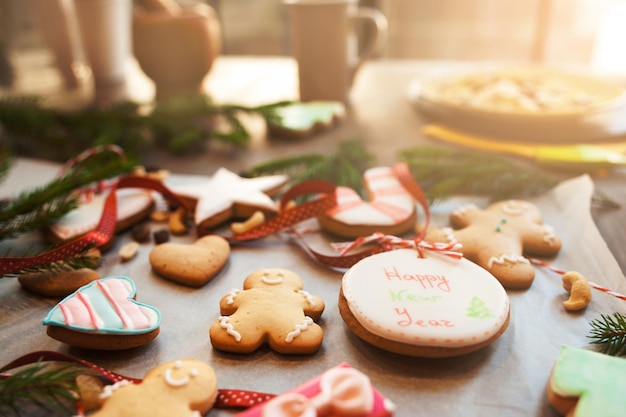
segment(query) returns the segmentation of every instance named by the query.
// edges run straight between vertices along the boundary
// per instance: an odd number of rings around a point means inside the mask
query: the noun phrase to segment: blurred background
[[[389,22],[389,35],[387,44],[378,58],[395,59],[439,59],[488,60],[551,63],[571,63],[588,65],[595,69],[626,74],[626,52],[622,46],[626,33],[626,1],[622,0],[392,0],[360,0],[361,4],[376,7],[384,12]],[[218,16],[222,32],[221,55],[289,55],[289,47],[285,11],[280,0],[197,0],[213,6]],[[47,35],[41,29],[47,18],[37,13],[37,2],[54,0],[0,0],[0,86],[9,86],[15,77],[16,67],[52,67],[53,56],[47,52]],[[361,35],[367,37],[367,30],[363,29]],[[175,0],[182,4],[191,0]]]

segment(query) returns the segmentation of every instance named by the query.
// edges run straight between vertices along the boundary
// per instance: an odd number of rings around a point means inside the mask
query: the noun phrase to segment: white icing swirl
[[[285,343],[290,343],[297,337],[302,333],[300,332],[307,330],[309,325],[313,323],[313,321],[311,317],[305,316],[305,319],[300,324],[296,324],[295,329],[294,331],[288,333],[285,339]]]
[[[241,342],[241,335],[239,332],[235,331],[233,326],[229,322],[229,317],[227,316],[222,316],[220,318],[219,317],[220,327],[226,330],[227,334],[233,337],[237,342]]]
[[[507,262],[514,263],[522,263],[529,264],[529,260],[521,255],[511,254],[509,255],[502,255],[498,257],[492,257],[489,259],[487,267],[490,269],[492,268],[494,264],[499,264],[501,265]]]

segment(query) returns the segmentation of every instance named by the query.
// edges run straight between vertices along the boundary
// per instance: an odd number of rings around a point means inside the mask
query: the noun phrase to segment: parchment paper
[[[379,391],[397,405],[396,416],[557,416],[546,401],[545,389],[550,371],[562,345],[593,349],[588,343],[589,321],[623,309],[625,302],[594,290],[592,302],[584,312],[575,314],[565,312],[561,304],[568,296],[561,286],[561,276],[540,267],[530,290],[508,292],[511,303],[511,322],[505,333],[491,346],[467,356],[438,360],[407,357],[383,351],[360,340],[344,325],[337,308],[337,296],[342,274],[315,262],[298,245],[275,236],[251,244],[233,247],[230,261],[217,277],[200,289],[186,288],[157,277],[150,268],[147,258],[153,243],[142,244],[137,258],[122,264],[117,257],[117,248],[131,239],[127,234],[119,236],[114,247],[106,256],[100,275],[123,275],[133,278],[137,287],[137,300],[159,308],[163,317],[160,336],[146,346],[123,352],[101,352],[70,348],[48,337],[41,321],[58,300],[37,297],[22,290],[15,278],[0,279],[0,363],[4,364],[22,354],[36,350],[56,350],[78,356],[125,375],[141,378],[152,367],[171,359],[192,357],[205,361],[215,368],[219,388],[233,388],[280,393],[306,381],[344,361],[367,374]],[[284,356],[264,348],[250,355],[227,354],[213,350],[208,337],[208,328],[219,316],[218,300],[232,288],[240,288],[246,275],[265,266],[292,269],[303,278],[306,290],[323,298],[327,306],[320,323],[326,333],[322,348],[314,355]],[[564,242],[561,253],[550,263],[561,269],[579,271],[592,281],[626,294],[626,280],[595,226],[590,214],[590,199],[594,185],[589,177],[583,176],[562,183],[551,192],[533,200],[541,209],[545,222],[553,226]],[[48,181],[56,166],[22,159],[0,189],[0,197],[10,196],[27,186]],[[460,205],[470,202],[485,206],[485,201],[469,197],[458,197],[432,207],[434,225],[446,225],[448,213]],[[33,244],[38,237],[24,236],[19,241],[2,242],[0,249],[25,243]],[[232,411],[212,410],[208,416],[233,415]],[[192,237],[173,237],[171,241],[190,242]]]

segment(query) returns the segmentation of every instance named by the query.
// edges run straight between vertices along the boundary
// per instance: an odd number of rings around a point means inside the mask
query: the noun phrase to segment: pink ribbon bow
[[[450,243],[428,242],[418,238],[410,240],[406,240],[396,236],[388,235],[378,232],[376,232],[369,236],[360,237],[351,242],[346,242],[332,243],[333,248],[341,253],[341,255],[345,255],[350,251],[368,243],[377,243],[381,245],[385,251],[389,251],[394,249],[411,248],[415,248],[420,257],[424,257],[424,252],[438,253],[455,260],[460,260],[463,256],[460,251],[461,245],[457,243]]]
[[[281,395],[268,402],[263,408],[262,417],[319,417],[333,415],[346,415],[355,416],[364,415],[372,410],[374,403],[373,391],[368,377],[360,372],[352,368],[333,368],[324,373],[320,380],[320,393],[310,399],[299,393],[294,392]]]

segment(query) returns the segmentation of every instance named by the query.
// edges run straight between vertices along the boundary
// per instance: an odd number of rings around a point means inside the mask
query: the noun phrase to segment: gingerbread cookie
[[[21,287],[33,293],[47,297],[64,297],[72,293],[81,287],[100,278],[99,273],[92,269],[84,268],[73,270],[50,270],[46,271],[21,274],[18,278]]]
[[[612,417],[621,417],[626,415],[626,402],[622,399],[626,388],[626,359],[611,356],[591,351],[563,346],[552,370],[547,389],[548,400],[555,410],[564,416],[587,417],[595,416]]]
[[[520,200],[508,200],[492,204],[484,211],[473,205],[464,206],[454,211],[450,217],[452,228],[430,228],[424,238],[428,241],[455,243],[460,243],[463,255],[489,271],[508,289],[526,289],[532,284],[535,274],[535,269],[524,255],[549,257],[557,254],[561,247],[561,242],[551,226],[543,223],[540,211],[533,203]]]
[[[105,202],[109,191],[92,197],[90,201],[83,204],[49,227],[46,234],[49,240],[55,243],[66,242],[92,231],[96,228],[103,212]],[[117,189],[117,215],[116,232],[120,232],[129,228],[148,217],[154,206],[154,197],[150,191],[132,188]]]
[[[211,326],[209,333],[212,345],[219,350],[240,353],[251,353],[267,342],[271,349],[284,354],[308,354],[318,350],[323,340],[323,331],[317,323],[325,307],[324,302],[319,298],[304,291],[300,277],[291,271],[282,269],[263,269],[253,273],[244,280],[243,291],[234,289],[220,300],[220,319]]]
[[[201,287],[216,276],[229,260],[230,254],[230,245],[225,239],[217,235],[207,235],[190,244],[168,242],[157,245],[150,251],[149,260],[153,270],[159,275],[173,282],[192,287]]]
[[[391,168],[385,167],[369,168],[364,174],[364,182],[369,201],[363,201],[355,191],[346,187],[337,187],[336,195],[338,204],[317,219],[324,230],[343,237],[352,238],[371,235],[376,232],[394,235],[402,234],[414,227],[416,219],[416,205],[413,197],[401,184]]]
[[[111,386],[106,386],[103,394],[104,400],[102,407],[90,416],[95,417],[147,417],[198,416],[205,415],[213,406],[216,400],[218,392],[216,375],[210,366],[200,361],[193,359],[183,359],[168,362],[157,367],[148,372],[142,382],[137,384],[129,383],[117,383]]]
[[[509,300],[504,288],[491,274],[475,264],[465,259],[458,261],[443,259],[441,254],[419,257],[416,249],[399,249],[381,253],[364,258],[347,271],[343,277],[339,300],[340,314],[349,328],[364,341],[389,351],[412,356],[431,357],[448,357],[466,354],[487,346],[495,341],[507,328],[509,321]]]
[[[136,290],[133,280],[122,276],[111,276],[94,281],[82,287],[64,299],[53,308],[42,322],[47,328],[47,334],[51,337],[72,346],[91,349],[114,350],[127,349],[143,345],[154,339],[159,334],[161,318],[160,312],[156,308],[134,301]]]
[[[212,229],[231,219],[247,219],[256,211],[261,211],[267,215],[274,215],[277,210],[277,204],[269,197],[279,191],[287,182],[288,178],[283,175],[279,175],[249,178],[243,178],[224,168],[220,168],[209,180],[203,178],[187,181],[183,184],[178,184],[171,182],[165,184],[182,199],[195,207],[195,224],[199,227],[206,229]]]
[[[345,107],[341,102],[325,101],[314,101],[303,103],[292,103],[278,108],[274,111],[278,117],[274,120],[268,121],[268,129],[270,136],[288,139],[300,139],[332,128],[345,119],[346,112]]]

